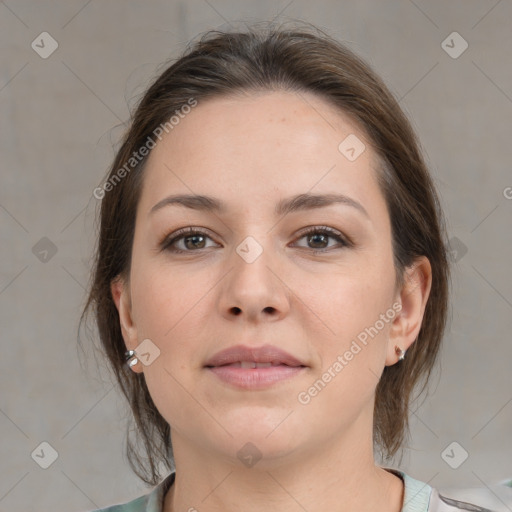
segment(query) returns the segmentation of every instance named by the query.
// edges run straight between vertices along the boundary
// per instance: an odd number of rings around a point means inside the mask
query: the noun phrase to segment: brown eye
[[[202,235],[199,234],[193,235],[182,237],[184,244],[187,249],[191,249],[204,248],[205,244],[205,238],[207,238]]]
[[[337,246],[329,246],[329,239],[335,239],[338,243],[338,247],[347,247],[351,245],[339,232],[328,227],[315,227],[307,230],[308,231],[303,232],[299,240],[305,238],[307,239],[307,246],[305,247],[316,251],[325,252],[325,250]],[[298,247],[304,247],[303,245]]]
[[[165,239],[161,246],[162,250],[178,253],[193,252],[207,248],[206,244],[207,239],[212,239],[204,232],[189,227],[174,233]]]
[[[323,249],[321,248],[326,248],[328,245],[330,236],[322,233],[316,233],[311,235],[307,235],[308,239],[308,243],[311,243],[315,246],[312,248]]]

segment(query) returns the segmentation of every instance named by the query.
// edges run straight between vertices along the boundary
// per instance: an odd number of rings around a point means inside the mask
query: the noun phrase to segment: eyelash
[[[171,247],[173,244],[182,239],[196,235],[205,236],[211,239],[208,233],[197,228],[188,227],[179,230],[176,232],[166,237],[160,245],[161,246],[161,250],[173,253],[179,253],[183,254],[187,253],[200,252],[202,249],[192,250],[183,250]],[[343,236],[340,232],[326,226],[314,226],[302,231],[297,241],[311,234],[323,234],[335,239],[342,244],[340,248],[349,248],[353,246],[353,243],[348,238]],[[308,248],[301,247],[304,249],[308,249],[316,254],[330,252],[333,247],[320,249]]]

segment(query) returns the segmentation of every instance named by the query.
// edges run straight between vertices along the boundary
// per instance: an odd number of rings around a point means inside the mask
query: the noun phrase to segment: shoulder
[[[455,488],[439,490],[422,481],[414,479],[403,471],[385,468],[401,477],[404,482],[404,496],[402,512],[456,512],[462,510],[473,512],[510,512],[512,503],[512,488],[503,482],[493,486],[474,488]]]
[[[131,501],[124,503],[112,505],[105,508],[97,509],[90,512],[162,512],[165,494],[174,481],[175,473],[173,472],[168,476],[150,492]]]
[[[512,488],[498,484],[487,487],[469,488],[434,489],[431,497],[431,501],[428,512],[455,512],[459,510],[464,510],[476,512],[510,512],[512,504]]]
[[[97,509],[91,512],[145,512],[149,511],[148,506],[148,494],[137,498],[129,502],[109,506],[105,508]]]

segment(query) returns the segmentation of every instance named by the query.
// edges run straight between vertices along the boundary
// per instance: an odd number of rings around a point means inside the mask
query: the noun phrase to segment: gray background
[[[443,348],[441,370],[434,377],[430,395],[411,416],[412,439],[401,468],[415,478],[438,488],[454,486],[484,487],[512,477],[512,376],[510,372],[512,315],[511,229],[512,207],[512,178],[510,159],[512,107],[512,6],[510,1],[364,1],[350,2],[293,0],[259,2],[218,0],[166,1],[8,1],[0,2],[0,129],[1,133],[0,244],[1,393],[0,408],[0,511],[32,510],[81,511],[131,499],[149,490],[130,470],[123,452],[127,409],[104,371],[88,353],[88,371],[81,368],[77,351],[77,326],[89,276],[97,201],[92,195],[110,161],[129,110],[162,63],[182,51],[187,41],[208,29],[242,25],[240,21],[304,19],[330,32],[370,62],[396,95],[417,130],[442,197],[456,259],[452,319]],[[455,440],[469,453],[468,459],[455,470],[446,463],[441,453]],[[58,42],[58,49],[44,60],[30,45],[45,30]],[[470,46],[457,58],[451,57],[441,44],[455,30]],[[49,442],[59,457],[45,470],[37,462],[50,455],[41,442]],[[459,50],[461,42],[447,43]],[[453,457],[461,457],[457,446]]]

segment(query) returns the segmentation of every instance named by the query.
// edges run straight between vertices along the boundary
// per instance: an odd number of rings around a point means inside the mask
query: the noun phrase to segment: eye
[[[308,246],[304,247],[319,252],[326,252],[329,247],[329,239],[335,239],[340,247],[349,247],[353,244],[339,232],[326,226],[318,226],[309,228],[302,232],[300,239],[307,238],[307,244],[311,243],[314,247]]]
[[[206,245],[206,239],[212,239],[207,233],[196,228],[188,227],[178,231],[165,238],[161,244],[161,249],[171,252],[178,253],[193,252],[198,250],[207,248]],[[180,248],[176,246],[182,242],[183,242]]]
[[[177,253],[196,252],[211,247],[206,245],[208,239],[213,240],[207,232],[197,228],[188,227],[177,231],[166,237],[160,245],[161,249],[170,252]],[[316,252],[327,252],[327,249],[332,249],[333,245],[329,246],[329,239],[333,239],[338,242],[338,247],[340,248],[353,246],[352,242],[345,237],[338,231],[326,226],[316,226],[303,230],[299,239],[300,240],[307,238],[307,244],[313,244],[313,247],[297,245],[306,249],[310,249]]]

